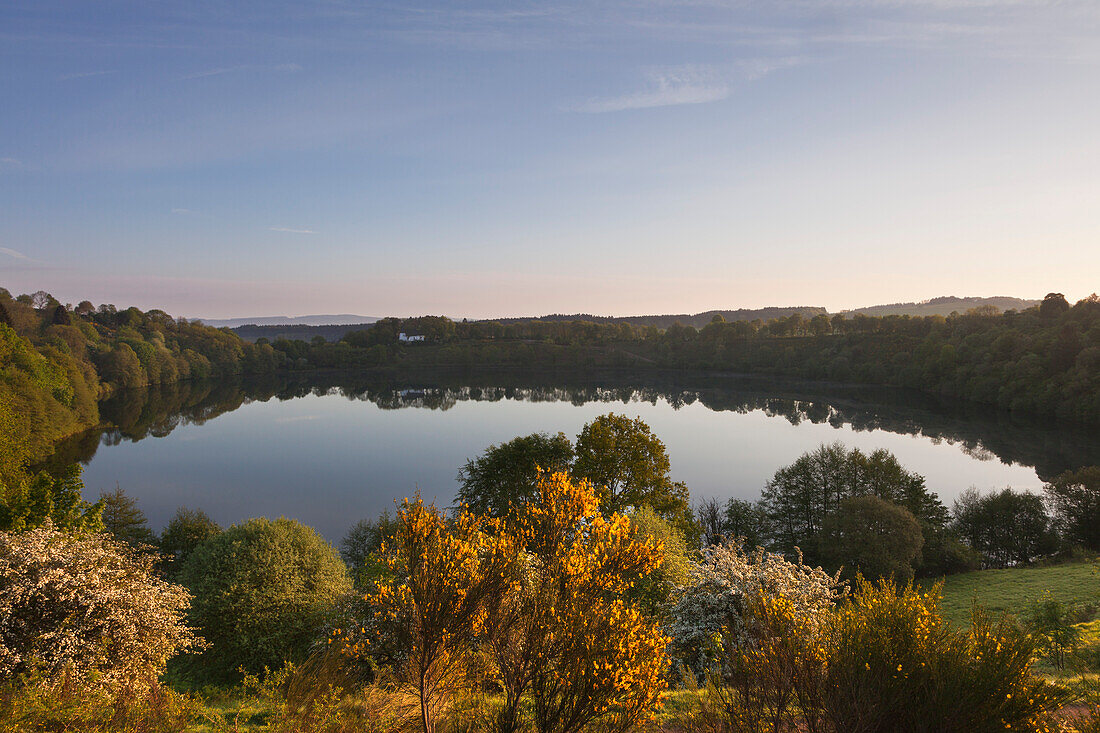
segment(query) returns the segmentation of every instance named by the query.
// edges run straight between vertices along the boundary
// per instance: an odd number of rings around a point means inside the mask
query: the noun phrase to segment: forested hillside
[[[109,304],[96,307],[86,301],[69,308],[43,292],[15,297],[0,287],[0,441],[5,441],[12,458],[1,461],[6,467],[43,459],[56,440],[98,424],[97,400],[117,389],[187,380],[274,371],[280,356],[269,346],[247,344],[231,332],[176,319],[159,310],[143,312],[136,308],[120,310]]]
[[[902,386],[953,399],[963,399],[1029,414],[1051,416],[1086,423],[1100,423],[1100,298],[1094,295],[1071,306],[1061,294],[1052,293],[1038,307],[1001,313],[981,307],[963,315],[918,317],[818,316],[808,319],[797,313],[768,321],[728,321],[717,315],[702,329],[675,323],[664,330],[621,323],[579,321],[453,322],[439,315],[410,319],[382,319],[370,329],[348,333],[339,344],[280,340],[272,344],[292,369],[420,366],[582,367],[685,368],[782,375],[817,380]],[[399,341],[400,332],[423,334],[426,342],[406,344]]]

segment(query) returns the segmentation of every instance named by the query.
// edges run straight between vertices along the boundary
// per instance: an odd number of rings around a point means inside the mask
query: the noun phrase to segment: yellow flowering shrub
[[[510,731],[520,728],[519,705],[525,694],[532,698],[536,728],[542,733],[570,733],[598,725],[605,730],[631,730],[651,713],[664,687],[667,639],[654,619],[648,618],[629,592],[635,581],[652,573],[661,564],[663,547],[649,539],[640,540],[630,518],[616,514],[606,518],[600,514],[597,496],[591,484],[557,473],[541,475],[534,500],[512,528],[517,544],[528,549],[521,570],[492,616],[488,637],[506,699],[497,721],[497,730]]]
[[[924,594],[910,585],[900,588],[885,580],[875,584],[859,578],[858,591],[834,615],[822,694],[825,715],[837,731],[919,731],[966,732],[1016,730],[1043,732],[1056,729],[1050,715],[1066,702],[1065,692],[1035,676],[1031,670],[1036,648],[1036,640],[1006,619],[995,621],[976,609],[969,629],[960,631],[948,626],[941,615],[939,586]]]
[[[418,694],[421,726],[425,733],[434,733],[440,712],[450,703],[455,691],[465,685],[473,640],[484,633],[491,600],[504,594],[516,555],[514,540],[497,521],[463,512],[451,523],[433,505],[425,505],[418,496],[412,501],[406,500],[397,516],[393,545],[381,550],[389,574],[375,582],[364,597],[373,609],[373,625],[392,640],[403,653],[402,680]]]

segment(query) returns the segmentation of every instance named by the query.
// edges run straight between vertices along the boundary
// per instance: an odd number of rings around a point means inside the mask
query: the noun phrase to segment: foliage
[[[636,538],[663,548],[663,556],[659,565],[651,573],[641,576],[635,583],[629,594],[651,617],[663,617],[669,609],[669,602],[677,588],[689,583],[691,571],[691,560],[687,543],[679,530],[649,507],[643,507],[628,514],[635,528]]]
[[[803,613],[791,600],[782,595],[772,595],[759,588],[741,598],[741,612],[737,623],[722,628],[717,638],[715,663],[708,672],[704,710],[716,704],[718,716],[730,731],[748,733],[763,731],[807,730],[812,733],[822,730],[821,689],[826,663],[820,619]]]
[[[861,496],[874,496],[905,508],[916,518],[925,537],[941,532],[947,519],[946,511],[935,495],[926,489],[923,477],[905,470],[893,455],[881,449],[866,455],[858,449],[848,450],[838,441],[804,454],[792,464],[778,470],[762,491],[761,506],[769,521],[769,547],[789,553],[800,546],[814,562],[822,562],[829,539],[822,535],[826,519],[837,511],[844,500]]]
[[[913,578],[913,562],[918,558],[923,541],[920,524],[912,514],[904,508],[873,495],[849,497],[841,501],[838,509],[824,519],[822,533],[825,543],[822,554],[830,567],[843,568],[847,577],[854,577],[857,572],[872,579],[893,578],[904,581]]]
[[[0,730],[24,733],[52,733],[56,731],[78,731],[82,733],[181,733],[192,729],[192,722],[203,714],[202,705],[192,698],[160,685],[133,684],[123,681],[112,687],[104,687],[93,680],[81,680],[67,674],[59,681],[50,681],[32,673],[0,681]]]
[[[57,476],[43,470],[32,477],[25,477],[9,488],[0,504],[0,531],[19,532],[44,526],[47,522],[59,530],[78,532],[94,532],[104,529],[101,516],[103,503],[90,504],[82,499],[83,483],[80,478],[80,465],[74,464],[61,471]]]
[[[1074,610],[1049,591],[1045,591],[1039,598],[1035,599],[1025,616],[1026,623],[1030,631],[1035,635],[1039,651],[1060,669],[1065,667],[1066,656],[1081,640],[1081,630],[1074,625],[1076,620]]]
[[[744,617],[745,604],[762,593],[769,598],[784,598],[791,607],[786,611],[794,622],[812,628],[821,622],[836,600],[847,592],[838,575],[830,575],[820,568],[812,568],[799,561],[789,562],[783,556],[760,549],[747,553],[736,543],[708,547],[701,562],[692,565],[692,581],[678,590],[679,599],[670,614],[672,620],[669,629],[677,655],[700,677],[712,669],[720,660],[723,651],[748,640],[750,627]]]
[[[495,728],[501,731],[518,730],[520,701],[530,693],[536,728],[542,733],[571,733],[597,724],[605,730],[629,730],[649,716],[664,685],[665,649],[668,641],[655,621],[647,617],[629,595],[633,584],[659,568],[664,550],[650,539],[641,540],[630,519],[622,515],[602,516],[593,485],[558,473],[541,477],[536,500],[513,529],[518,547],[529,548],[528,556],[513,584],[491,615],[487,640],[506,699]]]
[[[576,441],[573,473],[577,478],[589,481],[599,491],[601,510],[609,513],[648,506],[667,518],[686,535],[694,532],[689,505],[687,488],[682,482],[673,482],[669,474],[670,462],[664,444],[641,419],[610,413],[596,418],[584,426]]]
[[[1007,488],[1001,491],[983,495],[973,489],[963,492],[955,502],[953,513],[955,531],[965,542],[982,556],[983,568],[999,568],[1030,563],[1057,550],[1057,539],[1040,496],[1029,492],[1015,492]]]
[[[116,540],[127,544],[134,548],[149,548],[156,544],[157,540],[156,534],[148,527],[146,515],[138,506],[136,500],[128,495],[119,487],[113,492],[101,493],[100,502],[102,509],[101,517],[105,528]]]
[[[159,548],[169,561],[168,574],[174,576],[181,565],[194,550],[205,541],[221,533],[222,528],[202,510],[192,510],[181,506],[169,521],[159,538]]]
[[[484,633],[490,604],[504,592],[516,552],[513,538],[503,531],[499,520],[487,520],[465,511],[449,527],[440,511],[417,498],[405,501],[398,513],[392,547],[381,547],[390,576],[375,583],[368,593],[368,600],[375,608],[375,621],[393,637],[404,654],[404,678],[418,695],[422,730],[426,733],[436,730],[438,714],[465,681],[471,661],[473,639]]]
[[[569,471],[574,453],[572,444],[564,434],[535,433],[531,435],[515,438],[499,445],[491,445],[478,457],[467,462],[459,472],[458,479],[461,485],[456,496],[457,503],[468,508],[471,512],[499,517],[506,517],[529,502],[536,493],[540,470],[550,472]]]
[[[74,535],[57,531],[47,522],[44,526],[17,534],[0,533],[0,673],[8,676],[39,671],[47,681],[56,681],[68,674],[82,680],[95,673],[103,685],[154,683],[172,654],[197,646],[196,637],[183,621],[190,599],[185,589],[165,582],[155,575],[153,556],[136,552],[102,534]]]
[[[363,519],[354,524],[346,533],[341,542],[340,553],[354,580],[357,587],[365,587],[383,568],[383,564],[379,557],[380,551],[387,542],[391,544],[398,525],[387,509],[375,520]]]
[[[255,675],[265,668],[280,668],[285,661],[301,661],[306,657],[312,637],[334,602],[351,587],[346,568],[334,549],[313,530],[285,517],[277,520],[255,519],[233,526],[201,543],[180,565],[178,578],[195,596],[189,617],[211,647],[200,655],[182,661],[181,672],[196,682],[229,683],[241,680],[239,669]]]
[[[900,589],[888,580],[876,584],[861,580],[856,594],[838,610],[831,630],[827,669],[822,690],[825,715],[837,731],[930,731],[957,732],[1017,730],[1036,731],[1054,730],[1050,715],[1068,701],[1067,693],[1035,676],[1031,669],[1035,641],[1006,618],[995,622],[979,609],[973,612],[969,630],[956,630],[945,623],[939,610],[939,588],[923,593],[909,586]]]
[[[1100,467],[1092,466],[1073,472],[1065,472],[1044,487],[1053,516],[1064,542],[1080,546],[1093,551],[1100,551]]]
[[[378,685],[362,685],[347,676],[341,656],[326,650],[311,656],[301,667],[291,664],[263,675],[246,675],[241,688],[249,696],[247,707],[243,706],[230,716],[236,721],[254,709],[263,712],[264,730],[274,733],[382,733],[398,730],[409,721],[416,702],[411,696],[386,690]]]

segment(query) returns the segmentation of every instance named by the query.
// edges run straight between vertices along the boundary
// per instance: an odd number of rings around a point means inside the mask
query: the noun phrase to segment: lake
[[[611,411],[641,417],[667,445],[674,479],[686,482],[694,502],[711,497],[756,499],[773,472],[823,443],[836,441],[868,451],[882,447],[894,453],[905,467],[919,473],[947,505],[965,488],[1036,490],[1060,471],[1100,463],[1098,432],[1043,421],[1028,420],[970,405],[946,404],[907,391],[700,374],[499,374],[316,375],[259,382],[183,383],[121,393],[100,405],[104,426],[61,444],[55,460],[84,462],[88,499],[119,486],[135,499],[158,531],[180,505],[203,509],[223,526],[254,516],[289,516],[312,526],[335,543],[356,520],[375,516],[416,491],[443,506],[452,503],[459,468],[491,444],[539,431],[562,432],[573,439],[588,420]]]

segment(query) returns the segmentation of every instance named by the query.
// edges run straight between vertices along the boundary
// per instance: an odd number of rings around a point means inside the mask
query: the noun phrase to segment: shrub
[[[404,677],[418,697],[422,730],[431,733],[436,729],[437,719],[465,680],[471,662],[473,639],[484,631],[489,603],[505,589],[516,546],[497,521],[488,520],[488,533],[481,517],[463,512],[451,526],[433,505],[424,505],[418,495],[412,502],[406,500],[397,516],[392,548],[382,547],[390,576],[375,583],[366,596],[376,609],[375,618],[404,651]]]
[[[845,591],[837,576],[802,564],[801,557],[793,563],[776,554],[759,549],[747,554],[735,543],[709,547],[704,553],[703,561],[691,565],[692,582],[677,591],[679,598],[671,613],[672,621],[669,628],[677,654],[697,675],[702,676],[720,661],[722,650],[747,639],[748,627],[745,623],[745,602],[762,594],[771,598],[783,598],[791,604],[790,614],[812,625],[823,624],[834,603]],[[715,646],[718,638],[724,639],[723,645]]]
[[[1035,635],[1039,651],[1056,666],[1060,669],[1065,667],[1066,653],[1074,648],[1081,639],[1081,630],[1074,625],[1074,608],[1067,606],[1049,591],[1045,591],[1029,608],[1025,619],[1030,629]]]
[[[0,533],[0,674],[10,676],[36,671],[46,680],[60,680],[65,674],[83,680],[94,674],[104,686],[155,682],[171,655],[196,645],[196,638],[183,621],[190,598],[183,588],[167,583],[154,575],[155,556],[140,554],[102,534],[79,536],[58,532],[47,522],[43,527],[18,534]]]
[[[202,706],[195,700],[163,686],[125,683],[110,689],[65,675],[60,681],[44,679],[31,674],[0,683],[0,730],[24,733],[53,733],[57,731],[78,731],[86,733],[181,733],[191,729],[191,721],[203,713]]]
[[[255,675],[266,668],[280,669],[286,661],[302,661],[307,655],[310,642],[335,600],[352,587],[345,567],[334,549],[312,529],[284,517],[277,520],[254,519],[232,527],[200,544],[181,565],[178,578],[195,594],[190,619],[211,646],[203,654],[186,660],[180,669],[195,682],[230,683],[241,680],[240,669]]]
[[[607,731],[633,730],[650,715],[665,684],[667,636],[630,596],[632,585],[657,570],[664,554],[661,545],[637,530],[629,518],[622,515],[602,516],[594,486],[559,473],[541,476],[536,499],[514,529],[518,546],[528,548],[529,554],[504,601],[490,617],[489,643],[506,695],[505,707],[497,721],[498,731],[517,730],[517,707],[526,690],[530,692],[536,728],[542,733],[571,733],[592,727]]]
[[[963,732],[1016,730],[1045,731],[1052,713],[1066,703],[1066,693],[1031,674],[1035,640],[1006,619],[995,622],[978,609],[973,613],[970,629],[958,631],[945,624],[939,609],[939,587],[922,594],[910,585],[900,589],[886,580],[876,584],[860,579],[858,591],[835,615],[831,631],[826,674],[822,690],[824,714],[837,731],[920,731]]]

